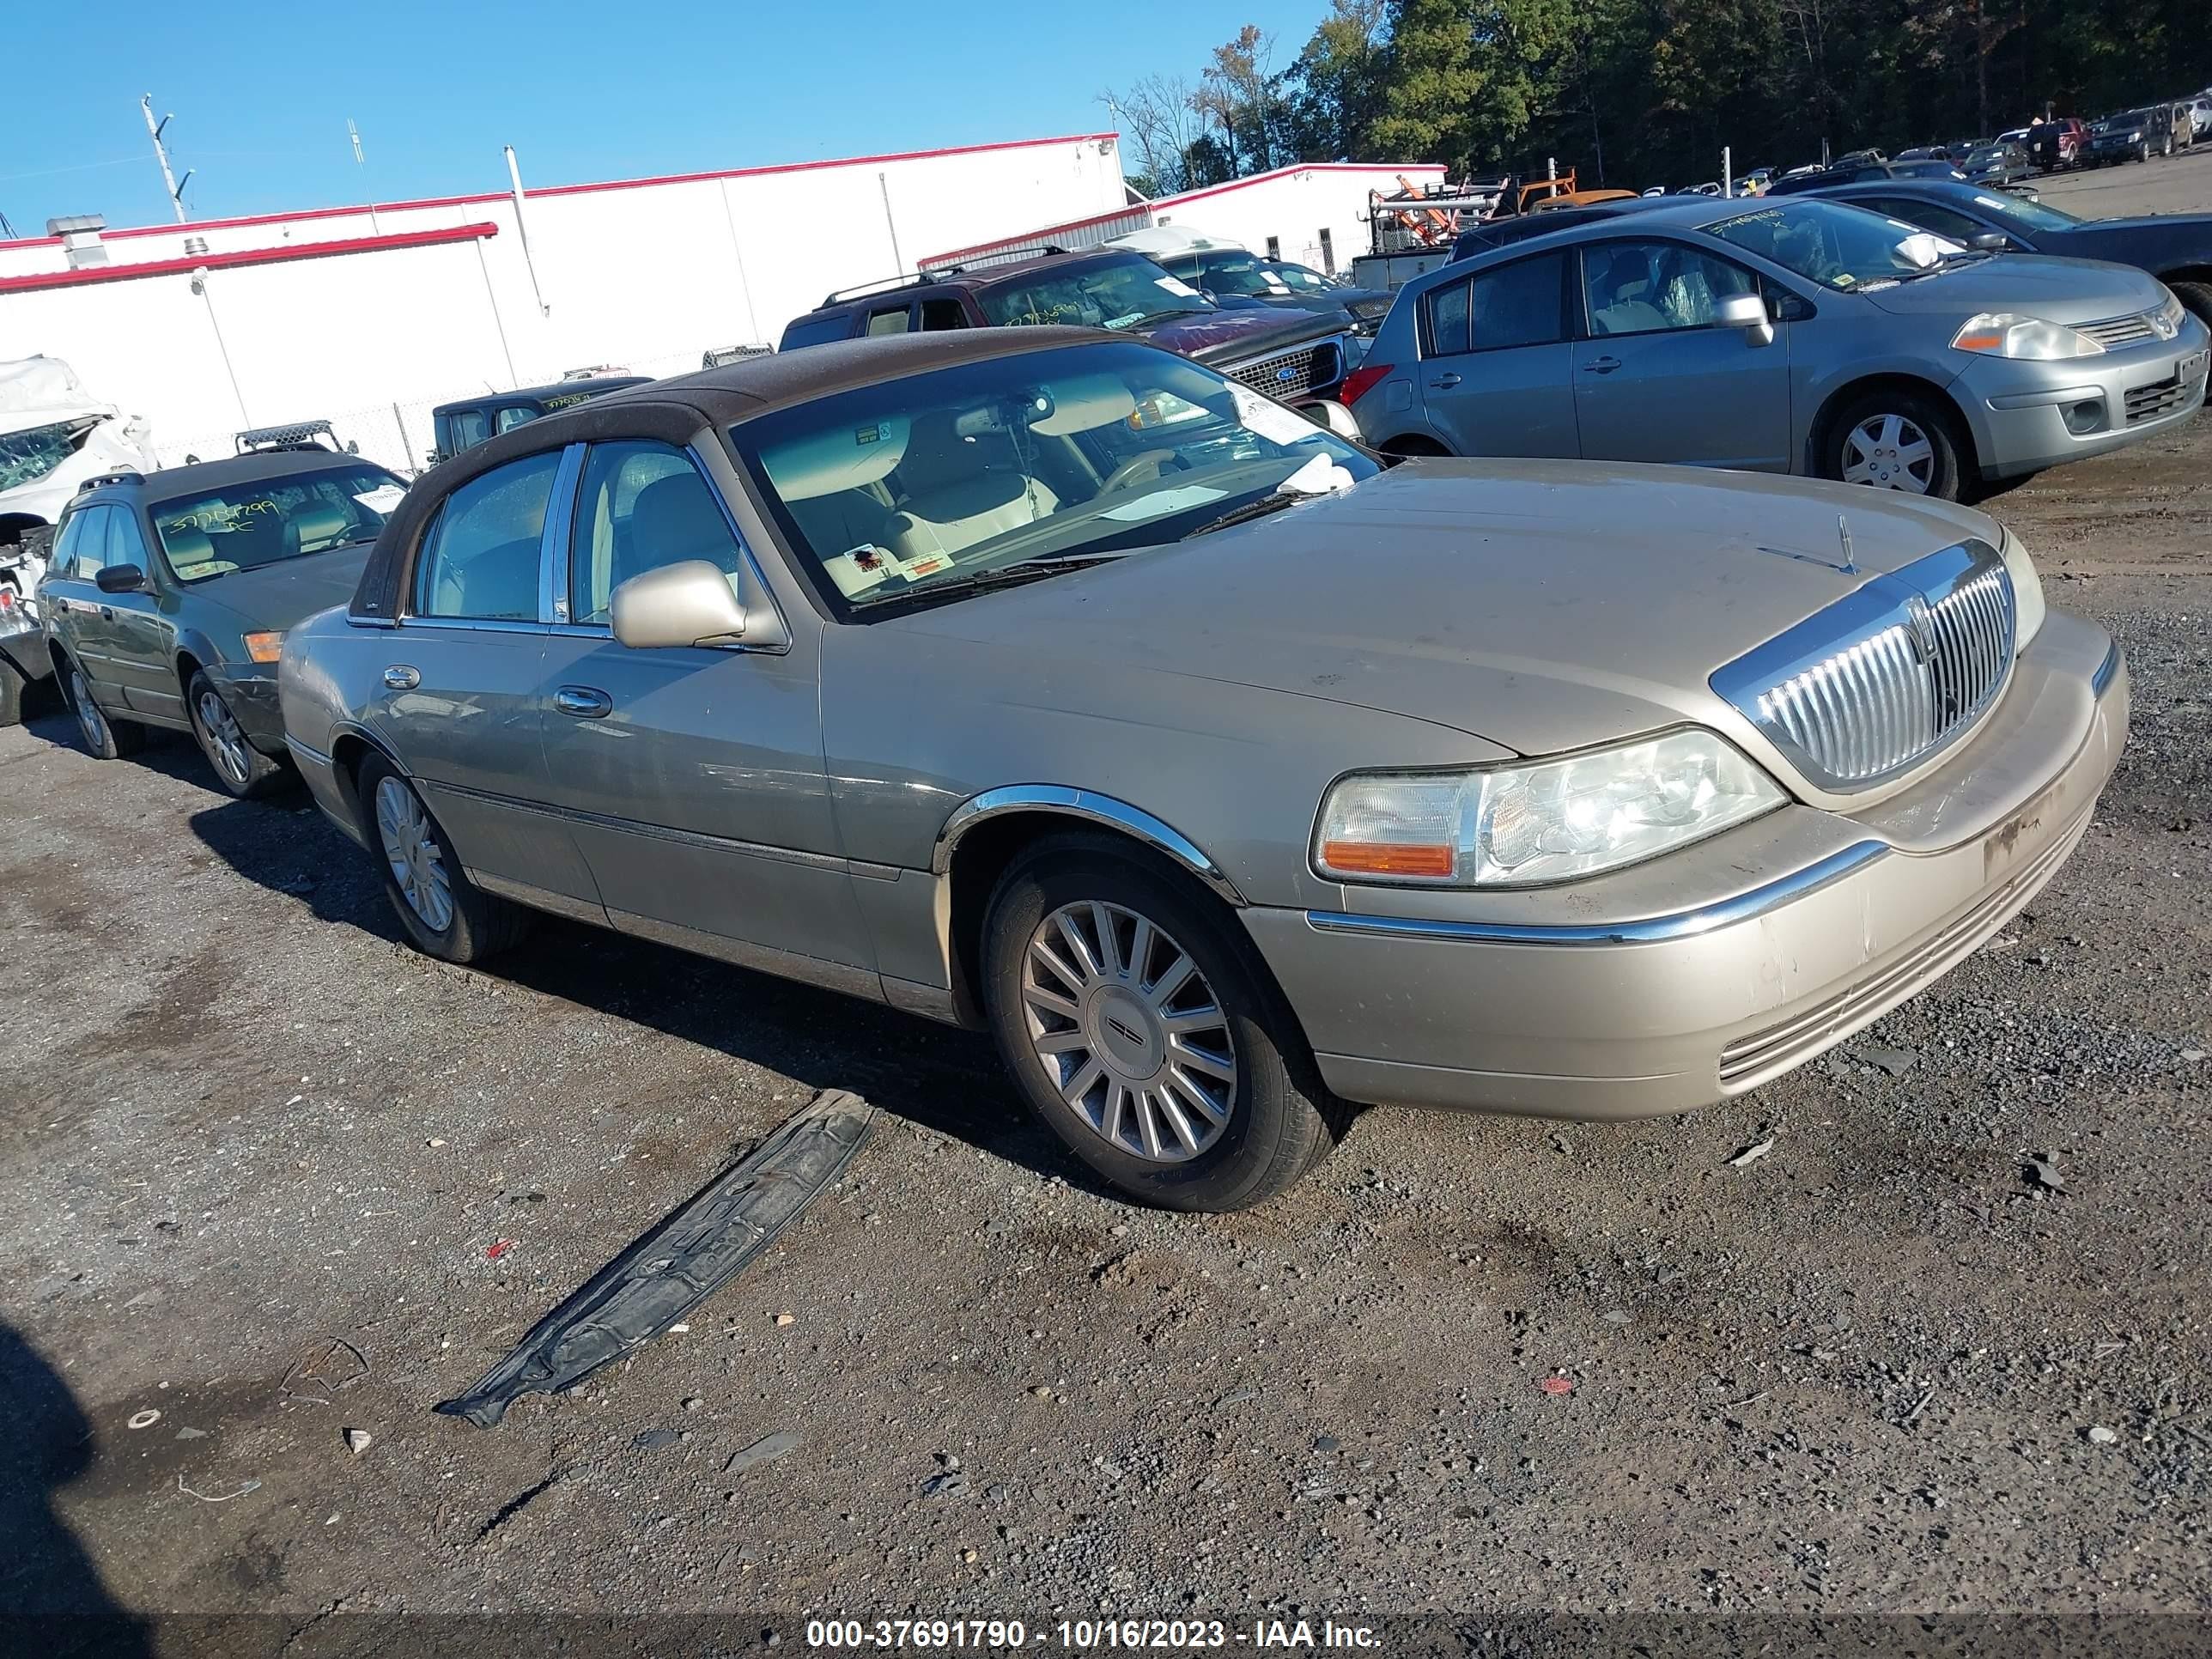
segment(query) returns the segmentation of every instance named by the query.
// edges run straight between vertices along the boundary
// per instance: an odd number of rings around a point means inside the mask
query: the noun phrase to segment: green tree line
[[[1293,58],[1250,26],[1214,52],[1194,78],[1165,72],[1103,98],[1128,139],[1133,184],[1149,194],[1190,187],[1297,161],[1349,158],[1443,162],[1456,174],[1505,168],[1540,169],[1547,156],[1578,169],[1583,184],[1683,185],[1717,175],[1720,147],[1731,146],[1736,167],[1796,165],[1869,143],[1888,149],[1992,135],[2051,111],[2087,117],[2196,90],[2212,81],[2212,23],[2201,0],[1331,0],[1331,10]]]

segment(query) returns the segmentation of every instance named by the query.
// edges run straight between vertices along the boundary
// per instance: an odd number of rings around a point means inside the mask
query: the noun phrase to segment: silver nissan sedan
[[[1987,516],[1936,501],[1777,477],[1578,462],[1381,461],[1234,382],[1157,347],[1081,331],[1037,328],[854,342],[659,382],[514,429],[425,474],[391,517],[354,600],[288,633],[279,676],[289,746],[324,811],[377,858],[401,924],[421,950],[465,963],[516,943],[532,911],[552,911],[993,1032],[1021,1091],[1076,1152],[1121,1191],[1163,1206],[1230,1210],[1279,1194],[1328,1151],[1358,1102],[1602,1119],[1676,1112],[1747,1091],[1819,1054],[1936,978],[2019,912],[2076,846],[2126,737],[2129,678],[2110,636],[2045,602],[2027,551]]]

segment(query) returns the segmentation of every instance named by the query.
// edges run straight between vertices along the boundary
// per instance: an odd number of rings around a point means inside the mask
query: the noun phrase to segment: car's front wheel
[[[24,677],[13,662],[0,655],[0,728],[21,724],[26,684]]]
[[[187,686],[187,703],[193,734],[223,787],[235,798],[250,799],[268,793],[284,778],[283,766],[256,750],[208,674],[196,672]]]
[[[1222,1212],[1252,1206],[1293,1186],[1332,1149],[1352,1110],[1322,1086],[1301,1031],[1231,919],[1209,896],[1187,888],[1109,838],[1074,835],[1049,838],[1022,854],[1000,879],[984,921],[982,963],[987,1011],[1004,1060],[1036,1109],[1083,1161],[1118,1189],[1143,1202],[1179,1210]]]
[[[444,832],[410,781],[379,754],[365,758],[356,775],[356,790],[373,849],[377,854],[388,897],[410,940],[425,953],[448,962],[469,964],[491,957],[519,942],[528,928],[532,913],[483,890],[466,874]]]
[[[1836,480],[1955,501],[1960,499],[1965,484],[1960,459],[1963,448],[1950,416],[1926,398],[1903,390],[1877,392],[1858,398],[1829,423],[1823,471]]]
[[[106,761],[136,753],[145,743],[145,728],[135,723],[111,721],[95,702],[88,682],[73,657],[65,657],[60,665],[58,675],[66,700],[76,720],[82,741],[92,756]]]

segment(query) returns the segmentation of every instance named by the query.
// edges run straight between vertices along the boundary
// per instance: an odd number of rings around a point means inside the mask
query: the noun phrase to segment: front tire
[[[65,698],[76,721],[79,736],[88,751],[97,759],[112,760],[129,756],[143,748],[145,739],[144,727],[132,722],[110,720],[94,699],[89,684],[73,657],[64,657],[57,672]]]
[[[204,672],[195,672],[187,685],[186,702],[193,733],[219,781],[229,793],[239,799],[254,799],[269,793],[285,778],[283,767],[254,748],[216,686]]]
[[[1219,1212],[1243,1209],[1279,1194],[1304,1177],[1334,1146],[1351,1114],[1322,1086],[1301,1031],[1235,924],[1209,897],[1159,873],[1140,855],[1107,838],[1075,835],[1045,839],[1018,858],[999,882],[983,922],[984,1005],[1005,1062],[1035,1109],[1082,1161],[1133,1200],[1169,1209]]]
[[[463,965],[484,960],[517,944],[529,929],[530,912],[485,892],[469,878],[447,838],[410,782],[379,754],[363,761],[356,776],[356,791],[365,829],[380,865],[387,896],[411,942],[427,955]]]
[[[1872,392],[1856,398],[1830,420],[1823,446],[1821,475],[1835,480],[1952,501],[1962,500],[1966,488],[1962,461],[1966,448],[1951,413],[1923,395],[1900,390]]]
[[[26,688],[25,678],[15,663],[0,656],[0,729],[21,724],[22,714],[22,703]]]

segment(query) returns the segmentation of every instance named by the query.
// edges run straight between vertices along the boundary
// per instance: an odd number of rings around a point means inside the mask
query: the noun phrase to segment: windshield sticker
[[[1228,492],[1224,489],[1205,485],[1194,484],[1150,493],[1138,499],[1104,510],[1098,516],[1120,522],[1140,522],[1222,499]]]
[[[1287,446],[1318,437],[1321,429],[1301,415],[1233,381],[1229,386],[1239,419],[1248,429],[1276,444]]]
[[[1119,331],[1128,327],[1142,320],[1146,313],[1141,311],[1133,311],[1115,317],[1104,319],[1102,325],[1107,329]]]
[[[354,499],[379,514],[388,514],[405,495],[405,489],[395,484],[384,484],[367,491],[355,493]]]
[[[1184,297],[1197,297],[1197,290],[1174,276],[1170,275],[1156,279],[1157,286],[1168,293]]]
[[[842,594],[848,599],[855,598],[881,586],[890,575],[890,556],[887,550],[872,544],[864,544],[823,561],[826,570]]]

